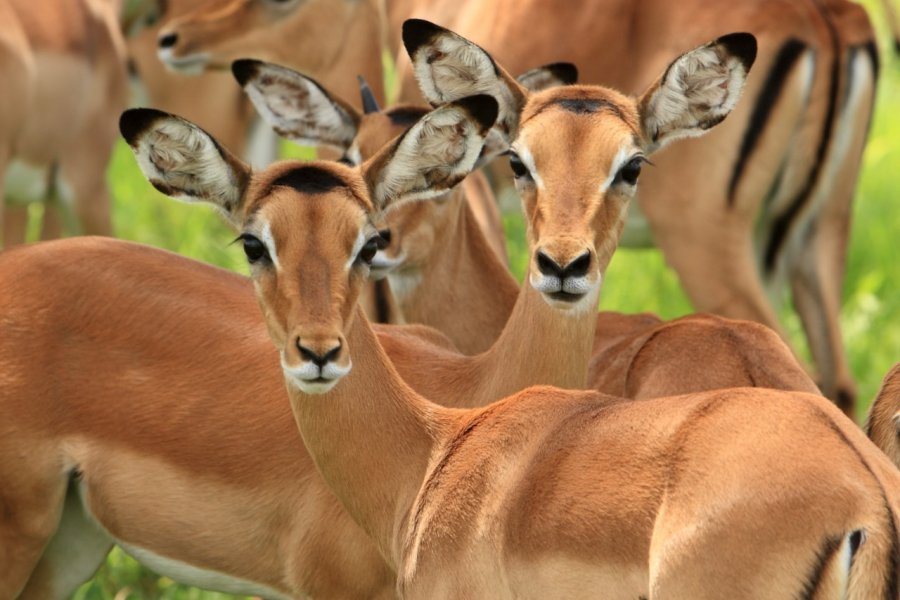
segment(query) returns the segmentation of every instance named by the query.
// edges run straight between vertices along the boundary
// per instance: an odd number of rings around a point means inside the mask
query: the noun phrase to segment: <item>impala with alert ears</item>
[[[595,393],[536,387],[476,410],[446,409],[420,397],[401,379],[355,301],[378,240],[372,220],[392,204],[415,200],[459,179],[481,151],[479,146],[437,144],[461,125],[447,116],[411,130],[397,144],[355,168],[323,162],[281,164],[257,174],[233,160],[200,131],[175,118],[148,110],[125,114],[121,125],[148,179],[174,197],[209,202],[226,212],[241,231],[257,297],[282,366],[291,406],[304,441],[325,481],[398,575],[397,594],[409,598],[541,598],[546,596],[632,598],[876,598],[897,596],[900,474],[843,414],[820,395],[745,388],[633,402]],[[622,161],[708,122],[689,100],[676,120],[655,101],[678,89],[665,75],[639,101],[601,89],[577,89],[574,118],[607,118],[610,141],[631,150]],[[679,59],[684,67],[700,56],[739,74],[753,38],[739,35],[723,38]],[[581,297],[569,298],[564,288],[542,292],[546,305],[565,306],[574,321],[584,314]],[[571,107],[547,105],[556,97],[553,89],[528,99],[524,111],[533,118]],[[552,261],[577,246],[562,243],[547,250]],[[603,100],[602,114],[580,112],[585,102]],[[596,255],[590,269],[570,277],[596,279]],[[532,157],[540,174],[541,156]]]
[[[482,394],[483,381],[513,380],[496,388],[510,394],[530,382],[582,387],[583,374],[567,379],[555,375],[569,370],[565,365],[582,364],[585,341],[569,343],[562,339],[571,324],[536,301],[533,315],[516,308],[519,285],[491,252],[458,188],[442,200],[407,204],[390,212],[388,219],[393,236],[390,246],[377,252],[372,268],[384,271],[397,298],[396,309],[405,321],[430,325],[445,333],[464,354],[488,351],[473,361],[445,351],[426,368],[407,373],[399,356],[422,364],[424,352],[387,345],[390,355],[411,387],[433,400],[443,402],[442,380],[464,381],[470,407],[499,398],[496,393]],[[667,324],[649,315],[598,314],[589,379],[590,388],[636,399],[730,387],[751,386],[814,392],[818,391],[781,339],[767,328],[751,322],[737,322],[713,316],[689,316]],[[371,96],[363,102],[370,110],[363,116],[308,77],[285,67],[244,59],[232,65],[236,77],[265,120],[283,136],[312,146],[328,145],[341,152],[346,161],[357,163],[372,156],[393,134],[403,132],[409,119],[425,113],[426,109],[402,105],[379,113]],[[516,79],[530,93],[575,82],[577,74],[571,65],[559,64],[533,69]],[[546,322],[540,329],[557,341],[535,344],[534,322]],[[521,353],[521,348],[534,346],[540,350],[533,359]],[[532,379],[522,379],[522,373],[535,373]],[[613,238],[617,231],[608,229],[604,235]],[[548,202],[548,211],[559,210]]]
[[[729,31],[746,30],[760,38],[760,56],[738,113],[704,141],[685,143],[678,151],[662,152],[653,161],[662,168],[645,176],[642,195],[631,209],[622,243],[627,246],[657,244],[677,274],[696,310],[757,321],[781,333],[776,307],[787,285],[807,337],[822,390],[850,413],[855,400],[855,387],[843,346],[839,320],[850,211],[873,104],[879,62],[874,32],[863,7],[849,0],[746,0],[741,3],[655,0],[586,0],[565,3],[492,0],[216,0],[164,26],[160,43],[177,34],[177,43],[171,46],[171,62],[200,59],[220,65],[245,56],[267,58],[317,76],[341,97],[353,98],[349,77],[362,72],[373,82],[384,30],[388,49],[394,53],[401,22],[411,16],[439,22],[494,51],[496,58],[512,72],[564,58],[580,66],[582,82],[606,84],[635,95],[643,91],[673,55]],[[421,99],[404,55],[397,63],[402,83],[399,100],[416,103]],[[322,64],[341,66],[322,71]]]

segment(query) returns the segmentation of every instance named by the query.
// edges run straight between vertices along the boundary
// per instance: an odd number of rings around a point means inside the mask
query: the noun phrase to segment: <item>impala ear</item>
[[[517,79],[518,83],[532,93],[561,86],[577,84],[578,76],[577,67],[571,63],[561,62],[546,65],[530,70],[518,76]]]
[[[747,76],[756,56],[757,46],[755,37],[748,33],[735,33],[723,37],[690,51],[676,59],[663,74],[640,98],[639,108],[642,127],[650,146],[649,151],[655,150],[676,139],[697,136],[724,120],[737,104],[745,84]]]
[[[469,96],[485,93],[496,98],[499,106],[499,113],[494,129],[501,139],[503,144],[488,143],[492,146],[499,145],[504,150],[517,135],[520,115],[527,98],[527,90],[513,78],[480,47],[455,33],[425,20],[411,19],[404,21],[402,35],[404,44],[410,57],[416,78],[424,96],[434,107]]]
[[[360,114],[347,103],[331,95],[314,80],[288,68],[256,60],[242,59],[231,64],[233,74],[263,119],[268,124],[281,136],[303,145],[332,147],[342,152],[348,149],[356,136],[360,120]]]
[[[423,117],[395,142],[364,163],[361,168],[375,206],[382,211],[406,201],[429,198],[443,194],[464,178],[474,168],[487,136],[497,117],[498,107],[495,99],[485,94],[462,99],[435,109]]]
[[[221,209],[232,223],[237,223],[243,200],[252,172],[250,167],[217,143],[214,138],[197,126],[177,116],[153,109],[130,109],[122,113],[119,124],[121,133],[131,148],[144,175],[157,190],[175,199],[191,202],[207,202]]]

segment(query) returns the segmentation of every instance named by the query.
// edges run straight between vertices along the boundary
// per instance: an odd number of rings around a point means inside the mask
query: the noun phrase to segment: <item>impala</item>
[[[447,409],[423,399],[400,378],[355,300],[379,241],[372,221],[392,204],[417,200],[430,183],[431,194],[462,176],[481,150],[477,145],[438,143],[452,138],[459,124],[435,119],[432,127],[414,126],[397,144],[355,168],[328,162],[282,163],[257,174],[232,158],[201,131],[176,118],[147,110],[124,115],[122,127],[147,177],[173,197],[213,203],[239,226],[257,297],[282,368],[294,417],[313,460],[330,488],[398,575],[397,594],[411,598],[596,598],[600,589],[605,598],[897,598],[900,473],[837,408],[818,395],[743,388],[634,402],[594,393],[537,386],[479,409]],[[518,140],[539,123],[567,113],[569,129],[583,120],[605,120],[604,138],[593,140],[608,163],[596,184],[609,181],[606,218],[617,221],[630,174],[617,191],[619,170],[652,147],[701,129],[730,109],[752,54],[752,37],[740,34],[722,38],[682,57],[638,100],[601,88],[562,88],[579,99],[551,90],[528,98]],[[591,296],[604,261],[592,252],[588,272],[551,281],[535,260],[530,269],[532,286],[542,288],[548,304],[565,305],[573,320],[594,314]],[[556,220],[543,213],[530,231],[549,260],[580,257],[586,242],[548,236]],[[540,175],[541,155],[535,152],[532,173]],[[602,102],[603,109],[585,112],[586,102]],[[464,382],[444,382],[453,391]]]
[[[433,400],[441,397],[441,388],[432,389],[429,382],[442,380],[442,375],[480,383],[480,372],[495,380],[498,371],[514,373],[517,381],[502,389],[512,391],[523,386],[516,372],[505,368],[512,350],[528,343],[520,335],[530,335],[531,323],[547,313],[526,314],[520,309],[510,321],[520,288],[506,268],[490,250],[459,187],[444,200],[407,204],[390,212],[391,244],[376,254],[372,269],[387,270],[391,290],[399,293],[396,304],[389,303],[397,318],[438,328],[465,354],[488,351],[476,359],[445,355],[431,369],[416,371],[407,381]],[[624,315],[605,311],[598,316],[588,384],[599,391],[634,398],[661,396],[729,387],[752,386],[814,392],[818,391],[777,335],[766,327],[748,322],[735,322],[715,316],[689,316],[667,324],[649,315]],[[372,156],[392,134],[404,131],[408,121],[425,113],[427,109],[401,105],[381,114],[371,96],[365,103],[371,110],[363,116],[313,80],[288,68],[244,59],[233,66],[236,77],[265,120],[283,136],[307,145],[331,147],[356,164]],[[574,81],[576,74],[569,65],[552,65],[524,73],[517,81],[529,89],[543,89]],[[569,357],[576,362],[582,344],[545,351],[553,358],[538,357],[547,372],[555,372]],[[473,394],[473,406],[499,397]],[[561,170],[570,168],[566,157],[553,166]],[[558,211],[551,200],[546,202],[547,211]],[[594,165],[589,163],[581,174],[588,176]],[[501,343],[496,343],[505,327],[508,332]],[[537,377],[531,383],[547,382],[552,379]]]
[[[850,207],[871,110],[878,61],[873,31],[862,7],[848,0],[751,0],[743,3],[596,0],[574,3],[441,0],[314,0],[279,2],[271,0],[227,0],[208,4],[163,26],[159,43],[178,42],[162,49],[164,61],[216,65],[247,55],[265,58],[320,76],[329,89],[349,98],[347,75],[375,73],[381,29],[387,28],[389,48],[393,53],[401,20],[414,15],[439,21],[475,41],[489,44],[512,73],[542,62],[568,60],[580,66],[583,82],[602,82],[631,93],[639,93],[678,51],[729,30],[748,29],[762,40],[757,75],[749,82],[747,103],[729,123],[702,142],[685,143],[679,151],[659,154],[655,162],[664,167],[647,176],[639,208],[633,207],[624,241],[626,245],[657,243],[698,310],[761,322],[781,332],[773,304],[777,304],[787,282],[806,333],[823,391],[851,413],[856,391],[845,357],[838,318],[846,252]],[[419,98],[409,72],[399,95],[404,102]],[[341,67],[324,74],[318,67],[326,60]],[[370,17],[380,11],[383,21],[380,25]],[[335,31],[352,32],[343,39]]]
[[[888,373],[871,407],[866,428],[866,432],[869,438],[900,468],[900,363],[897,363]]]
[[[39,4],[25,0],[3,0],[0,4],[0,53],[3,91],[0,95],[0,191],[3,195],[0,218],[3,245],[7,247],[24,242],[28,219],[27,203],[42,202],[45,210],[40,236],[45,239],[59,237],[64,229],[107,235],[111,234],[110,203],[104,175],[116,136],[115,117],[127,104],[127,80],[123,43],[118,27],[117,2],[66,1],[54,0]]]

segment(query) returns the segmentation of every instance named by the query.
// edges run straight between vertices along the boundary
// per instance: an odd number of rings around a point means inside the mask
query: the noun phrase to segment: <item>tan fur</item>
[[[860,529],[866,534],[853,562],[846,564],[851,600],[883,596],[898,566],[890,562],[896,549],[900,475],[848,419],[820,396],[747,388],[630,403],[599,394],[538,387],[476,410],[445,409],[428,402],[404,384],[380,346],[362,313],[351,309],[361,283],[360,271],[329,279],[313,292],[301,291],[296,281],[314,279],[325,264],[333,274],[348,258],[359,229],[367,227],[366,202],[357,192],[383,164],[369,161],[355,174],[344,168],[329,167],[347,183],[329,194],[267,194],[269,173],[257,174],[244,202],[251,232],[261,217],[274,228],[284,269],[253,268],[257,296],[283,362],[294,354],[295,339],[341,339],[355,366],[331,391],[308,396],[288,377],[289,398],[303,438],[326,482],[399,574],[398,593],[405,598],[544,597],[552,590],[568,597],[595,597],[600,588],[606,597],[715,598],[798,597],[807,585],[825,588],[841,574],[830,559],[817,579],[817,557],[832,535],[843,541]],[[327,230],[329,244],[316,233]]]
[[[4,193],[3,245],[10,246],[24,242],[27,222],[27,202],[44,202],[45,212],[41,236],[47,239],[61,236],[63,230],[107,235],[111,234],[110,203],[105,180],[105,170],[115,138],[115,115],[126,106],[127,96],[124,45],[118,27],[118,2],[102,0],[53,1],[39,5],[23,0],[6,0],[0,7],[0,62],[5,90],[0,101],[0,193]],[[34,170],[27,184],[32,188],[19,194],[7,169],[12,162],[24,163]]]
[[[871,406],[866,427],[866,431],[870,439],[892,460],[894,464],[900,467],[900,364],[896,364],[887,374],[876,397]]]
[[[756,273],[765,242],[753,239],[758,221],[769,227],[807,182],[824,126],[834,52],[830,27],[834,28],[840,60],[838,90],[846,83],[850,52],[875,38],[862,6],[843,0],[761,0],[733,6],[724,2],[693,10],[682,3],[656,2],[640,4],[599,0],[558,6],[550,3],[497,1],[464,3],[440,0],[420,4],[414,13],[451,28],[494,52],[498,61],[514,72],[532,63],[563,58],[579,65],[581,82],[609,84],[632,94],[642,89],[671,55],[701,41],[730,30],[750,31],[760,37],[760,55],[754,76],[748,81],[747,100],[726,124],[702,142],[688,142],[675,151],[661,153],[655,162],[662,168],[648,171],[639,203],[654,239],[678,274],[696,309],[761,322],[781,332],[776,314],[764,290],[779,294],[784,283],[789,281],[813,352],[823,391],[851,412],[855,389],[843,349],[838,319],[850,204],[859,166],[874,86],[869,82],[854,113],[838,111],[834,126],[852,131],[846,155],[837,159],[833,184],[827,167],[814,185],[813,198],[801,217],[791,222],[791,231],[772,276],[764,282]],[[727,190],[748,121],[778,51],[788,39],[799,39],[816,54],[811,92],[797,62],[738,184],[733,208],[728,208]],[[398,62],[405,71],[400,99],[412,100],[418,95],[404,56]],[[782,164],[787,166],[777,199],[766,200]],[[801,100],[809,92],[809,103]]]
[[[156,20],[151,26],[144,28],[127,38],[128,52],[147,94],[147,105],[183,116],[210,132],[226,146],[244,156],[248,132],[254,116],[252,108],[227,73],[210,72],[191,77],[172,72],[166,68],[157,55],[159,31],[163,23],[193,11],[208,0],[166,0],[164,14],[155,15]]]
[[[749,100],[725,126],[703,142],[689,142],[679,151],[660,154],[658,173],[648,173],[640,206],[654,240],[678,273],[695,308],[733,318],[755,320],[783,333],[768,294],[778,298],[788,282],[810,343],[823,391],[851,412],[855,388],[843,348],[838,318],[845,258],[849,208],[871,111],[873,81],[865,81],[869,63],[858,63],[854,77],[863,94],[851,111],[837,110],[832,135],[842,128],[848,141],[840,153],[830,147],[804,209],[789,222],[789,233],[770,274],[761,279],[756,270],[776,221],[809,180],[823,131],[831,85],[832,60],[838,52],[838,91],[849,82],[850,55],[875,39],[863,9],[849,0],[756,0],[736,6],[721,2],[696,11],[683,3],[657,2],[638,5],[632,2],[600,0],[558,6],[547,2],[526,1],[388,0],[380,14],[384,25],[367,29],[368,38],[354,37],[354,46],[369,44],[387,27],[387,47],[394,50],[401,20],[409,16],[426,17],[451,27],[496,52],[499,60],[515,73],[543,61],[569,60],[581,67],[581,81],[608,84],[633,94],[644,88],[672,55],[730,29],[755,32],[761,40],[760,63],[748,89]],[[773,111],[734,191],[733,206],[729,206],[728,187],[749,119],[780,48],[790,40],[798,40],[809,49],[792,67]],[[299,62],[317,54],[280,41],[280,35],[249,17],[227,25],[204,20],[204,28],[228,32],[257,27],[240,40],[267,38],[291,54],[277,57],[278,61],[314,71],[316,67]],[[353,22],[350,13],[335,12],[322,19],[314,33],[305,29],[303,39],[329,44]],[[347,50],[346,71],[332,70],[343,79],[330,88],[349,85],[346,75],[364,71],[365,58],[376,53]],[[401,55],[401,101],[419,98],[405,57]],[[283,27],[312,27],[316,16],[301,19],[302,9],[282,15]],[[775,197],[767,199],[783,165],[784,171]],[[197,45],[218,54],[219,40]],[[804,70],[814,54],[815,60],[811,80]],[[239,12],[238,4],[230,3],[225,15]],[[255,48],[237,41],[245,55]],[[761,222],[764,228],[759,236],[754,226]],[[636,236],[647,244],[648,233]],[[351,54],[360,61],[351,66]]]

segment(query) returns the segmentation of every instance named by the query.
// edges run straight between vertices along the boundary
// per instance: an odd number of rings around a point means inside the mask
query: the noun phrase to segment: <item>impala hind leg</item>
[[[20,595],[19,600],[55,598],[62,600],[71,596],[81,584],[90,579],[102,564],[113,545],[113,540],[87,515],[78,492],[76,483],[69,485],[59,526],[45,549],[26,586]]]
[[[794,302],[803,324],[818,372],[820,386],[824,394],[835,401],[842,410],[853,418],[856,394],[856,389],[844,349],[840,326],[840,314],[852,207],[874,101],[876,68],[870,46],[859,46],[851,49],[846,59],[843,99],[829,152],[814,194],[815,221],[808,223],[789,251],[788,258]]]
[[[0,448],[0,460],[11,467],[0,476],[3,484],[0,488],[0,598],[17,598],[26,586],[48,543],[56,531],[59,524],[65,498],[67,483],[65,474],[50,460],[42,460],[31,452],[26,453],[21,447],[16,449]]]

